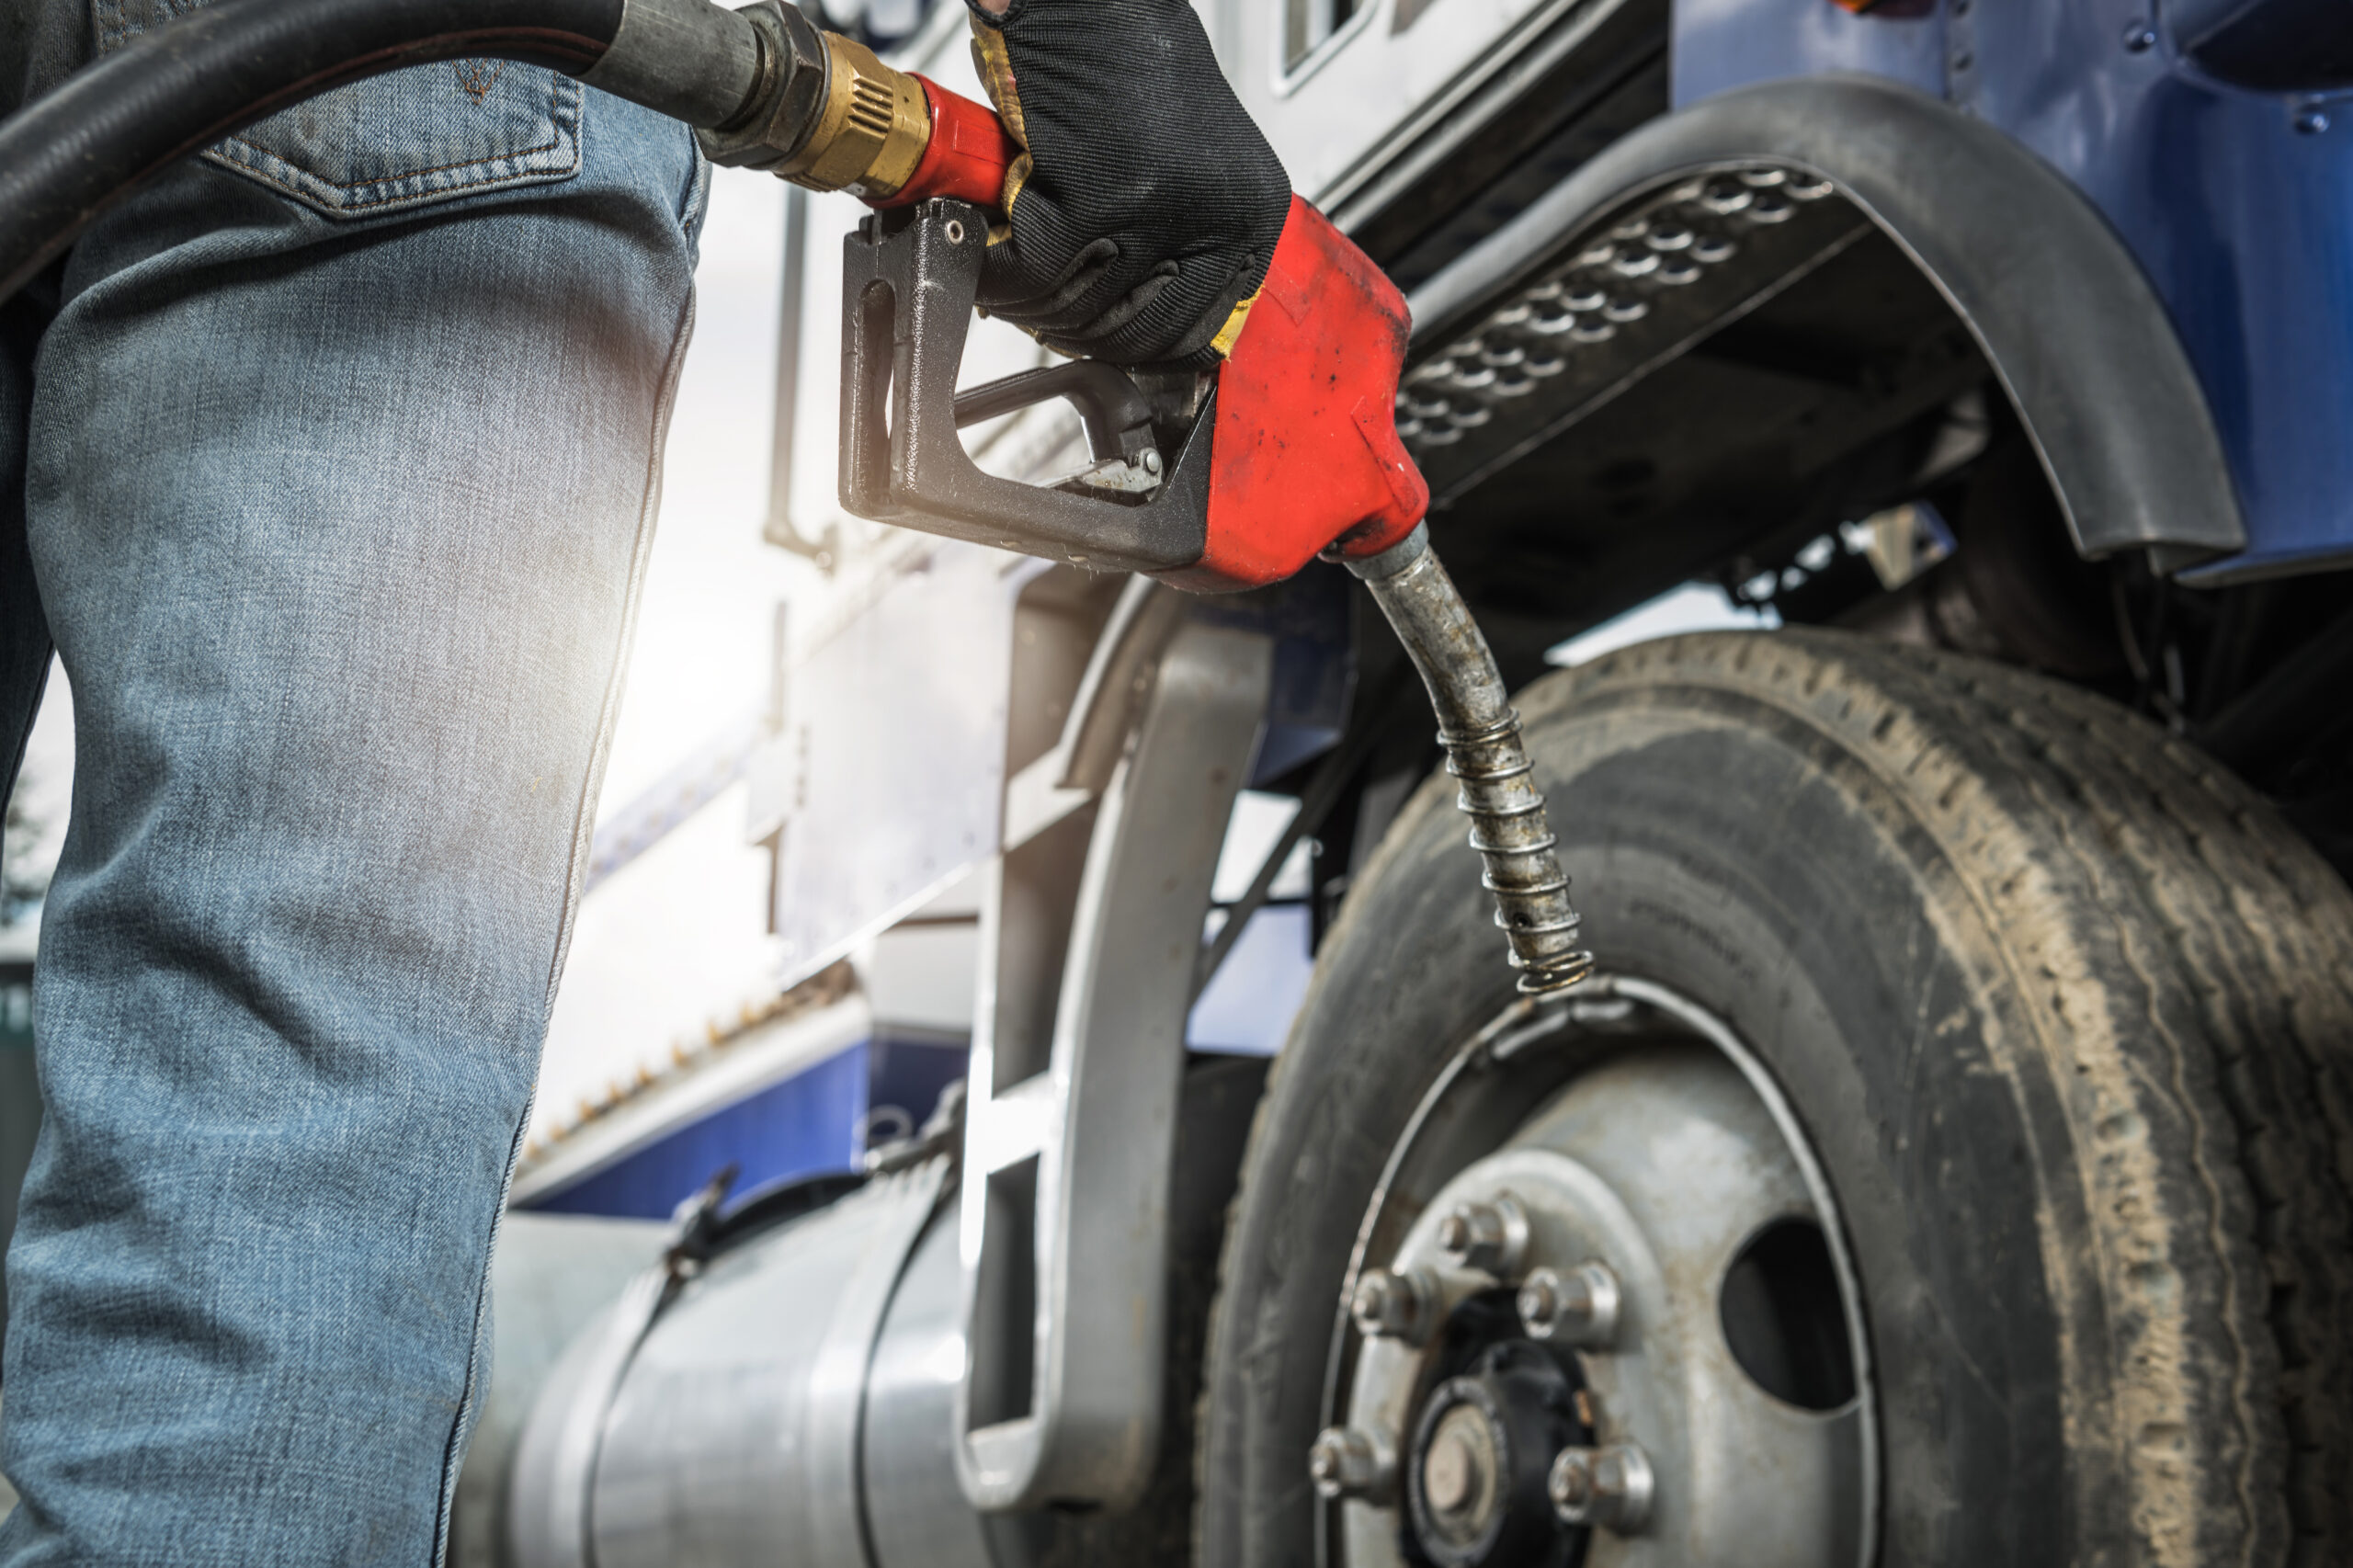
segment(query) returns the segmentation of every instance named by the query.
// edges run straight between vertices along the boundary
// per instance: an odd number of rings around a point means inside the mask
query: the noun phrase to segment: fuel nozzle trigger
[[[1158,489],[1165,469],[1155,427],[1174,426],[1181,434],[1192,421],[1173,411],[1165,417],[1156,417],[1154,403],[1133,378],[1112,365],[1098,360],[1078,359],[1013,375],[958,392],[955,402],[956,424],[961,428],[1057,397],[1068,401],[1079,415],[1093,460],[1089,467],[1055,483],[1055,487],[1084,494],[1090,492],[1146,496]]]

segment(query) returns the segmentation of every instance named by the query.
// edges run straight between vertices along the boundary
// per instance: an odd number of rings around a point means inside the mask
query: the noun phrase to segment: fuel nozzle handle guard
[[[1171,453],[1145,445],[1162,473],[1151,493],[1130,503],[1045,488],[986,473],[968,455],[958,433],[962,425],[1063,396],[1079,407],[1097,459],[1129,456],[1119,438],[1153,436],[1149,403],[1129,377],[1115,368],[1081,360],[958,393],[957,386],[986,244],[987,213],[978,207],[945,199],[870,215],[845,243],[839,483],[841,504],[854,515],[1101,569],[1162,574],[1186,567],[1199,557],[1210,492],[1208,409]]]

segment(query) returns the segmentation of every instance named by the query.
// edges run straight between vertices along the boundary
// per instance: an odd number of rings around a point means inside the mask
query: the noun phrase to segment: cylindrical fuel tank
[[[947,1163],[943,1160],[873,1182],[822,1210],[720,1252],[663,1307],[631,1356],[605,1413],[586,1497],[594,1568],[725,1568],[788,1561],[812,1568],[868,1568],[858,1485],[858,1441],[867,1377],[885,1313],[920,1236],[938,1210]],[[945,1490],[961,1505],[951,1471]]]
[[[493,1370],[453,1502],[448,1568],[518,1568],[509,1548],[508,1504],[522,1432],[543,1392],[565,1378],[570,1348],[661,1258],[669,1227],[649,1221],[514,1211],[503,1219],[493,1265]]]
[[[1218,1236],[1263,1063],[1206,1062],[1188,1074],[1170,1233],[1171,1415],[1159,1471],[1143,1504],[1117,1517],[1054,1511],[982,1517],[965,1501],[953,1467],[955,1392],[966,1372],[952,1162],[944,1156],[847,1191],[812,1189],[813,1210],[724,1234],[708,1262],[676,1278],[650,1269],[565,1349],[533,1405],[513,1460],[506,1561],[514,1568],[1060,1568],[1101,1562],[1170,1568],[1189,1559],[1190,1410]]]
[[[868,1523],[875,1568],[1022,1568],[1043,1556],[1051,1538],[1053,1518],[1046,1515],[981,1516],[969,1507],[953,1470],[954,1396],[964,1370],[955,1207],[944,1204],[922,1235],[891,1305],[871,1364],[861,1445]]]

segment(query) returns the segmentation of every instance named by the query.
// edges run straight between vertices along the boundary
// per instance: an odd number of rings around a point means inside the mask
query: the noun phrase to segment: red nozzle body
[[[1378,554],[1409,534],[1428,508],[1428,487],[1396,433],[1394,407],[1411,321],[1404,298],[1379,267],[1311,205],[1295,195],[1268,272],[1218,381],[1206,544],[1198,562],[1163,576],[1176,585],[1198,590],[1235,590],[1284,580],[1328,547],[1351,559]]]
[[[915,169],[903,187],[888,198],[870,201],[876,207],[904,206],[935,197],[949,197],[999,211],[1006,173],[1021,150],[992,108],[950,91],[917,74],[930,114],[930,135]]]

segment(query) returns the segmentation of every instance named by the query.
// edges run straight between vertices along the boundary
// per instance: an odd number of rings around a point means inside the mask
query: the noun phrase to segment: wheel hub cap
[[[1486,1347],[1464,1375],[1449,1378],[1423,1402],[1411,1451],[1407,1506],[1416,1542],[1428,1560],[1446,1568],[1489,1564],[1537,1565],[1564,1560],[1569,1542],[1546,1494],[1553,1454],[1586,1436],[1575,1418],[1573,1385],[1556,1359],[1523,1343],[1505,1341]]]
[[[1471,1568],[1474,1564],[1856,1564],[1869,1538],[1872,1482],[1870,1395],[1835,1219],[1786,1109],[1759,1069],[1713,1041],[1661,1027],[1657,1039],[1596,1054],[1501,1144],[1445,1177],[1386,1256],[1368,1256],[1353,1281],[1355,1357],[1330,1438],[1398,1455],[1388,1490],[1338,1488],[1337,1557],[1351,1568]],[[1551,1049],[1574,1049],[1574,1029]]]

